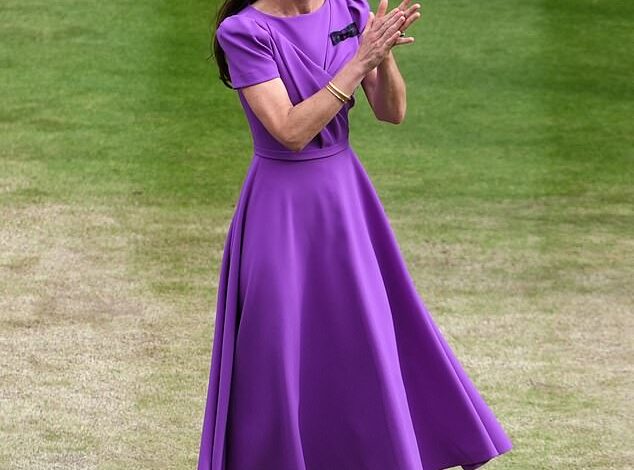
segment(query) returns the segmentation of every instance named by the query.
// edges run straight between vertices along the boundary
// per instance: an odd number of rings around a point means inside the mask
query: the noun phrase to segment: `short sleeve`
[[[366,25],[371,9],[369,2],[369,0],[347,0],[350,13],[360,33],[362,33]]]
[[[231,84],[234,89],[245,87],[269,80],[280,76],[273,52],[272,39],[268,31],[253,19],[239,15],[233,15],[226,18],[221,22],[216,31],[217,40],[225,54],[229,72]]]

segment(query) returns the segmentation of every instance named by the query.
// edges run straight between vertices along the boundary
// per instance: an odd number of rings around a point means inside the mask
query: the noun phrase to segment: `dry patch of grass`
[[[71,207],[60,204],[0,207],[0,308],[0,397],[2,410],[0,421],[0,468],[92,468],[122,455],[130,464],[137,459],[144,459],[142,451],[130,437],[142,435],[141,429],[151,427],[152,418],[139,413],[136,402],[140,391],[149,389],[148,378],[161,358],[154,354],[160,342],[155,332],[161,316],[171,313],[169,308],[144,292],[142,284],[127,274],[132,243],[108,211],[100,207]]]
[[[536,468],[591,468],[614,469],[626,468],[634,459],[630,444],[633,435],[628,424],[634,421],[634,408],[631,404],[634,348],[634,306],[630,285],[634,247],[631,239],[622,234],[631,211],[617,204],[591,209],[596,202],[589,198],[572,201],[560,200],[529,204],[524,201],[481,202],[472,206],[430,214],[422,204],[394,208],[392,219],[408,264],[422,297],[463,364],[510,433],[516,446],[505,463],[532,462]]]

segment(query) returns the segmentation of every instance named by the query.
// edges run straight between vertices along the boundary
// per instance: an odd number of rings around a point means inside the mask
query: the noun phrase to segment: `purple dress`
[[[458,466],[472,470],[512,448],[512,442],[463,369],[417,293],[378,195],[348,139],[348,113],[355,100],[346,103],[332,121],[299,153],[284,148],[264,127],[238,92],[252,133],[254,151],[227,234],[220,271],[210,374],[198,463],[198,470],[435,470]],[[280,76],[294,105],[316,93],[351,59],[359,45],[359,35],[333,41],[329,33],[343,30],[353,22],[362,32],[370,11],[367,0],[325,0],[324,5],[311,13],[285,18],[263,13],[250,5],[221,23],[216,35],[227,57],[232,83],[236,89]]]

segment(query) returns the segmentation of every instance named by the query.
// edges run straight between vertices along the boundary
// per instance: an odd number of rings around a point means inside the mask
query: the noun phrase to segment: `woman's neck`
[[[324,0],[265,0],[267,1],[257,0],[250,5],[263,12],[279,16],[292,16],[310,13],[316,10],[323,4]]]

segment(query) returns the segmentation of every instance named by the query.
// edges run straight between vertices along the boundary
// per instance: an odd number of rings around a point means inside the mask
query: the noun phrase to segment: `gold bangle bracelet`
[[[327,85],[326,88],[329,91],[339,100],[343,103],[347,102],[346,101],[343,97],[338,94],[330,85]]]
[[[350,96],[345,93],[340,89],[331,81],[329,81],[330,86],[342,96],[347,100],[350,100]]]
[[[327,89],[334,95],[339,99],[344,102],[346,101],[345,97],[343,96],[338,92],[335,89],[331,84],[332,83],[328,83],[326,86]]]
[[[350,96],[345,93],[340,89],[331,81],[329,81],[329,83],[333,88],[336,91],[348,100],[352,99],[351,98]]]
[[[343,103],[347,102],[346,101],[346,99],[338,93],[329,85],[326,88],[340,101]]]
[[[348,101],[348,100],[345,95],[343,95],[336,90],[331,86],[333,85],[328,84],[328,87],[331,92],[336,95],[339,99],[343,101],[344,103]]]

